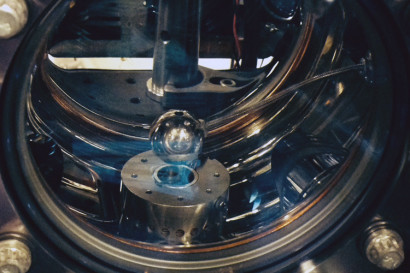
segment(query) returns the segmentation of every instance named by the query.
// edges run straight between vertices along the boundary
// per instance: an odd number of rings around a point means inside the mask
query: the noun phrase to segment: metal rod
[[[169,84],[177,88],[189,87],[199,83],[201,79],[201,75],[198,69],[200,26],[200,22],[201,0],[160,0],[159,4],[157,28],[156,41],[154,51],[154,61],[152,83],[152,88],[154,93],[159,96],[163,96],[163,92],[165,85]]]

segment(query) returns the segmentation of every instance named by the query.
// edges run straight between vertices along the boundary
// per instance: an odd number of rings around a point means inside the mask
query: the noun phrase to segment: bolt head
[[[380,268],[384,270],[393,270],[398,268],[402,264],[404,260],[404,256],[403,241],[400,235],[396,232],[387,228],[381,228],[370,233],[365,245],[366,249],[366,255],[369,261],[376,265]]]
[[[0,241],[0,272],[11,272],[26,273],[29,269],[31,265],[31,254],[30,250],[27,245],[20,241],[15,239],[10,239],[6,240]]]
[[[7,39],[15,35],[21,31],[27,23],[28,15],[28,10],[26,2],[23,0],[0,0],[0,39]]]

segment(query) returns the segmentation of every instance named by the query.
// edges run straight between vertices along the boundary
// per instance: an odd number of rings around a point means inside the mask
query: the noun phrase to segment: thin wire
[[[239,117],[243,115],[258,111],[272,104],[285,97],[290,96],[294,94],[302,87],[311,83],[324,79],[342,74],[351,71],[355,70],[359,70],[365,68],[366,63],[360,63],[352,65],[329,71],[323,73],[304,80],[289,87],[275,93],[270,97],[253,105],[248,106],[238,110],[227,116],[217,117],[213,119],[206,121],[208,130],[211,130],[215,128],[223,125],[230,122]]]
[[[237,60],[235,64],[235,68],[239,65],[239,61],[242,55],[240,43],[237,31],[237,9],[239,5],[239,0],[236,0],[235,5],[233,21],[233,33],[235,42],[235,46],[237,55]]]

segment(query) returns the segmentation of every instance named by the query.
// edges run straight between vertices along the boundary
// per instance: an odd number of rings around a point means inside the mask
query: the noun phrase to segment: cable
[[[233,20],[233,33],[235,42],[236,56],[236,61],[234,67],[235,68],[237,68],[239,65],[239,60],[240,60],[242,56],[241,47],[237,31],[237,9],[239,5],[239,0],[235,0],[235,6]]]

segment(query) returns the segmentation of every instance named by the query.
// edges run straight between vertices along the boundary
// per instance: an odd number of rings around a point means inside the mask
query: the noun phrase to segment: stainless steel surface
[[[269,96],[273,97],[271,100],[259,103],[259,99],[264,97],[263,90],[261,90],[261,96],[258,98],[258,94],[255,92],[255,98],[246,101],[239,100],[234,109],[228,109],[225,114],[205,118],[206,130],[209,131],[208,138],[205,138],[205,142],[201,141],[204,153],[201,156],[214,156],[216,153],[219,158],[217,151],[220,151],[224,170],[228,169],[231,176],[231,191],[233,188],[234,196],[241,190],[248,195],[243,198],[244,202],[249,202],[243,206],[248,208],[239,212],[235,211],[239,206],[226,207],[227,201],[215,202],[218,198],[212,195],[213,191],[211,188],[205,188],[205,198],[208,198],[209,203],[219,204],[223,209],[220,210],[222,220],[226,215],[225,209],[229,209],[228,213],[229,217],[225,224],[229,226],[230,223],[233,223],[231,227],[240,226],[244,228],[245,235],[232,233],[220,240],[232,239],[229,236],[238,236],[237,238],[246,238],[246,233],[253,228],[252,225],[262,223],[262,225],[256,227],[262,231],[266,222],[257,218],[265,215],[272,216],[272,213],[277,213],[283,200],[276,195],[272,197],[274,190],[264,187],[267,183],[260,183],[259,178],[270,174],[271,166],[268,163],[273,147],[286,137],[294,133],[294,127],[279,127],[281,122],[284,125],[293,122],[303,130],[310,132],[313,129],[314,134],[323,136],[321,144],[323,144],[323,138],[327,141],[335,141],[336,146],[342,150],[347,148],[349,150],[357,144],[365,127],[370,125],[366,116],[372,114],[366,111],[372,107],[369,108],[369,101],[365,102],[370,96],[365,92],[362,93],[361,87],[355,86],[359,82],[362,84],[371,84],[374,79],[380,79],[380,75],[372,78],[371,73],[366,73],[372,70],[372,60],[363,63],[356,59],[352,70],[346,73],[336,73],[331,76],[326,75],[329,70],[328,64],[338,66],[337,62],[333,62],[333,59],[338,53],[345,52],[344,49],[340,52],[336,45],[339,43],[333,39],[337,39],[339,31],[334,27],[339,24],[342,25],[341,21],[338,21],[338,15],[333,18],[334,20],[332,27],[329,27],[330,34],[322,38],[325,41],[322,45],[316,45],[320,54],[316,55],[315,50],[307,51],[306,56],[320,56],[323,62],[311,65],[316,68],[305,75],[309,75],[306,82],[304,80],[296,80],[300,84],[292,90],[292,87],[284,90],[291,90],[285,94],[285,98],[288,96],[295,100],[293,96],[301,92],[294,90],[306,87],[306,90],[310,90],[310,84],[320,83],[329,80],[335,85],[329,89],[332,94],[317,94],[317,97],[311,96],[318,99],[319,102],[316,106],[318,110],[309,111],[306,115],[300,115],[302,122],[299,124],[296,119],[283,120],[280,115],[273,123],[278,122],[277,131],[280,132],[281,129],[285,128],[285,134],[274,135],[270,133],[277,130],[270,130],[269,125],[263,123],[265,116],[258,120],[254,116],[250,118],[250,110],[254,111],[252,114],[259,114],[258,111],[263,111],[275,105],[279,101],[280,97],[277,98],[273,91]],[[75,103],[80,102],[81,107],[83,106],[92,112],[91,115],[84,115],[85,119],[91,118],[92,122],[88,123],[83,120],[72,127],[64,125],[56,131],[58,141],[63,149],[65,174],[62,180],[65,188],[69,189],[70,194],[75,193],[76,196],[86,196],[85,200],[93,200],[95,203],[94,208],[87,211],[91,207],[87,205],[83,206],[77,200],[67,201],[66,196],[59,191],[55,193],[64,201],[71,211],[74,211],[75,217],[85,217],[87,224],[95,224],[97,227],[104,225],[104,221],[108,221],[108,229],[102,228],[103,232],[112,232],[112,234],[118,234],[115,229],[111,230],[113,217],[94,209],[100,205],[101,200],[105,202],[111,198],[110,194],[104,195],[116,191],[116,187],[105,189],[102,182],[109,182],[108,184],[118,180],[118,176],[107,175],[110,172],[106,170],[114,170],[113,174],[121,170],[122,164],[117,162],[118,157],[106,158],[106,155],[112,153],[118,155],[136,155],[139,152],[150,149],[148,132],[150,130],[150,125],[155,118],[159,117],[168,110],[161,107],[154,108],[147,104],[144,110],[137,110],[134,114],[132,107],[122,107],[123,103],[118,103],[118,109],[123,110],[124,113],[132,113],[132,116],[127,119],[126,115],[119,117],[115,115],[107,114],[106,111],[114,108],[109,108],[124,97],[130,104],[129,106],[142,105],[139,93],[128,92],[124,86],[135,86],[136,82],[140,85],[140,79],[145,92],[146,89],[146,77],[149,73],[141,73],[141,77],[134,77],[132,72],[127,75],[121,73],[113,74],[111,79],[116,77],[125,83],[120,88],[111,83],[116,81],[107,80],[108,84],[99,84],[108,90],[112,87],[118,92],[107,96],[107,93],[103,95],[98,92],[89,95],[101,95],[101,102],[108,101],[107,107],[104,110],[98,110],[96,102],[92,102],[92,98],[88,97],[88,101],[85,100],[81,101],[81,92],[78,93],[80,96],[70,98],[67,101],[70,102],[70,99]],[[184,217],[193,213],[190,207],[188,210],[189,213],[182,213],[183,208],[176,206],[174,213],[170,213],[163,209],[151,211],[147,215],[165,221],[160,224],[150,220],[147,235],[151,236],[153,231],[156,236],[161,237],[163,241],[158,243],[165,243],[173,245],[184,245],[187,248],[192,247],[193,242],[193,251],[198,251],[200,244],[208,241],[203,239],[197,241],[200,237],[196,231],[190,227],[203,226],[204,219],[208,219],[212,211],[215,213],[219,210],[209,207],[208,212],[199,213],[198,218],[193,217],[186,221]],[[348,246],[342,247],[331,257],[325,255],[328,259],[324,262],[320,260],[308,259],[299,268],[301,272],[380,272],[376,267],[369,263],[367,265],[366,260],[355,254],[355,241],[349,242]],[[197,172],[195,166],[195,161],[189,163],[194,165],[174,167],[168,160],[160,163],[161,165],[156,170],[152,170],[145,180],[157,188],[175,189],[179,193],[183,192],[183,189],[193,187],[199,180],[199,171]],[[288,176],[294,182],[297,181],[296,185],[301,189],[306,186],[304,183],[312,180],[314,185],[327,184],[322,179],[320,170],[311,172],[309,171],[318,165],[323,169],[331,168],[330,180],[334,174],[333,171],[337,173],[338,168],[344,166],[345,158],[337,158],[333,152],[325,152],[325,157],[317,159],[308,158],[307,161],[300,161]],[[0,233],[19,230],[23,234],[28,232],[14,211],[8,197],[0,199],[2,215],[0,220]],[[172,153],[183,153],[190,149],[191,137],[180,138],[181,132],[187,133],[189,130],[186,127],[171,131],[167,143],[172,145],[162,145]],[[93,133],[101,133],[92,126],[98,124],[98,128],[116,128],[110,132],[120,133],[118,135],[127,135],[127,137],[113,145],[115,137],[107,136],[105,131],[100,136],[105,136],[94,142],[94,138],[82,135],[75,131],[80,128],[81,130],[87,127]],[[176,265],[173,265],[171,262],[164,266],[178,271],[182,268],[187,270],[197,268],[196,266],[204,268],[210,264],[204,265],[206,261],[193,261],[191,264],[185,262],[176,261]],[[287,64],[280,60],[278,69],[268,70],[267,73],[272,73],[272,86],[287,77],[282,73],[293,66],[287,66]],[[217,88],[234,88],[241,84],[241,78],[227,75],[218,81]],[[164,180],[161,173],[171,173],[186,171],[192,173],[194,178],[185,181],[175,178],[174,174]],[[137,248],[141,246],[137,244],[146,239],[141,237],[133,237],[132,229],[123,233],[120,231],[122,241],[126,233],[127,244],[135,244]],[[51,124],[38,119],[40,116],[34,114],[36,130],[47,135],[51,132],[47,131],[47,125]],[[313,17],[321,18],[330,6],[330,1],[322,1],[321,5],[326,8],[322,9],[319,3],[313,13]],[[360,103],[356,104],[360,110],[355,112],[343,111],[350,108],[353,100],[348,99],[356,95],[362,98],[359,98]],[[265,28],[265,31],[274,33],[281,30],[281,23],[273,25],[261,24],[261,28]],[[144,200],[142,197],[153,194],[146,191],[144,193],[141,188],[140,195],[132,194],[145,205],[152,203],[157,200]],[[170,196],[170,199],[161,199],[165,205],[176,198],[177,205],[185,200],[187,195],[178,195]],[[122,215],[123,222],[127,216],[134,217],[136,212],[141,212],[141,206],[132,207],[128,212]],[[78,78],[78,82],[71,84],[85,87],[81,89],[85,90],[90,85],[86,78]],[[340,127],[329,125],[336,115],[338,125],[343,124],[349,130],[340,133]],[[143,168],[135,167],[130,179],[135,182],[140,177],[139,172]],[[64,80],[64,77],[73,75],[73,72],[65,74],[66,71],[63,71],[60,83],[57,82],[56,89],[61,88],[65,92],[65,86],[58,85]],[[104,74],[90,73],[92,79],[109,79]],[[62,262],[64,259],[56,254],[59,252],[50,251],[45,257],[53,256]],[[263,143],[258,142],[258,135],[271,136],[270,139],[264,139]],[[42,272],[38,260],[32,272]],[[310,81],[312,75],[322,75],[318,81]],[[239,258],[250,254],[247,251],[240,255],[233,254],[233,258]],[[153,261],[156,265],[164,267],[163,261],[160,259]],[[141,223],[140,221],[145,218],[137,217],[132,224],[137,225]],[[68,134],[68,139],[75,139],[73,146],[67,145],[71,140],[64,142]],[[397,272],[406,272],[406,261]],[[298,149],[298,145],[289,146],[292,148],[289,151],[291,157],[294,155],[292,149]],[[142,117],[137,114],[156,113],[149,117]],[[66,99],[64,96],[65,94],[54,93],[55,97]],[[35,227],[32,222],[26,221],[31,230]],[[302,20],[302,27],[313,26]],[[239,159],[230,159],[237,156],[233,153],[240,151]],[[283,21],[287,20],[286,16],[277,16],[277,18]],[[298,7],[298,1],[289,1],[289,5],[295,3],[295,7]],[[59,261],[50,258],[50,263],[59,264]],[[348,67],[352,65],[349,61],[340,67]],[[4,191],[0,191],[0,197],[9,195]],[[100,42],[86,41],[85,44],[97,44]],[[248,148],[255,147],[254,144],[262,147],[254,150]],[[46,199],[50,206],[54,206],[51,201],[53,199]],[[97,148],[90,153],[88,149],[90,147]],[[277,246],[273,244],[267,245],[272,249]],[[91,160],[87,155],[97,155]],[[228,262],[218,256],[218,261]],[[247,128],[241,127],[243,123],[249,125]],[[333,257],[343,258],[335,262]],[[289,15],[294,16],[291,6]],[[315,3],[317,1],[305,1],[305,3]],[[137,127],[141,128],[141,131],[133,131]],[[117,246],[118,241],[108,247]],[[166,251],[172,248],[164,247],[162,250]],[[236,198],[235,204],[242,204]],[[297,186],[292,189],[299,193]],[[242,175],[250,170],[250,175]],[[142,230],[134,230],[134,235]],[[130,261],[125,259],[122,260],[125,264]],[[216,237],[223,233],[215,232]],[[272,122],[267,115],[266,121]],[[243,33],[239,33],[239,37],[242,39]],[[36,254],[42,251],[36,248]],[[3,270],[15,270],[10,267]],[[83,76],[91,71],[84,71]],[[21,212],[24,210],[21,207],[17,209]],[[124,192],[127,188],[123,182]],[[174,91],[177,92],[182,90],[177,88]],[[97,228],[98,235],[102,231]],[[240,145],[238,143],[245,142],[245,145]],[[381,116],[375,117],[381,119],[385,118]],[[176,143],[174,136],[178,135]],[[181,229],[180,223],[185,223]],[[312,227],[304,226],[306,230]],[[406,252],[407,244],[403,246]],[[307,32],[301,31],[302,36]],[[388,106],[389,100],[384,101]],[[61,128],[64,133],[57,131]],[[37,96],[41,100],[45,97]],[[194,152],[195,156],[201,153]],[[266,272],[271,272],[270,269],[266,269]],[[75,128],[71,131],[65,129]],[[284,239],[287,235],[282,233]],[[232,267],[226,269],[233,271]],[[325,164],[327,159],[332,159]],[[280,1],[276,1],[274,4],[278,4]],[[63,114],[71,114],[70,111]],[[166,215],[160,218],[158,215]],[[173,251],[179,251],[177,247]],[[379,248],[382,252],[384,249],[381,247]],[[47,262],[47,259],[39,259]],[[145,263],[147,260],[139,260]],[[361,73],[364,80],[359,76]],[[53,81],[59,77],[52,78]],[[101,216],[105,217],[103,222]],[[95,90],[102,90],[96,87]],[[4,184],[0,185],[1,190]],[[406,235],[408,228],[405,228]],[[282,64],[283,71],[280,70]],[[220,136],[227,135],[226,138]],[[134,144],[138,141],[138,146]],[[375,154],[379,154],[380,149]],[[261,255],[261,251],[256,254]],[[199,247],[195,248],[196,243]],[[264,78],[263,81],[269,81]],[[85,80],[83,83],[77,83]],[[401,1],[404,5],[405,1]],[[330,59],[326,60],[326,56]],[[129,94],[133,94],[131,98]],[[360,166],[363,168],[365,164]],[[344,203],[338,205],[343,206]],[[408,237],[404,236],[404,240]],[[82,272],[74,270],[74,272]],[[74,147],[74,152],[71,147]],[[124,159],[121,159],[124,164]],[[106,43],[112,45],[113,43]],[[209,74],[209,75],[216,75],[216,74]],[[56,207],[53,207],[57,211]]]
[[[124,166],[121,173],[122,183],[121,189],[122,193],[123,212],[122,221],[125,226],[131,218],[141,221],[140,212],[141,207],[145,210],[149,229],[170,243],[181,243],[185,245],[189,245],[201,239],[205,240],[214,239],[218,237],[226,218],[230,181],[229,174],[222,164],[214,160],[207,159],[202,162],[197,162],[198,166],[189,166],[178,164],[170,164],[155,155],[151,150],[131,158]]]
[[[378,229],[370,231],[367,239],[365,243],[366,257],[373,263],[382,269],[387,270],[393,270],[398,268],[403,262],[405,257],[404,252],[403,240],[401,236],[395,231],[384,227]]]
[[[28,246],[24,243],[15,239],[9,239],[5,240],[0,240],[0,272],[9,273],[7,272],[15,273],[13,272],[22,273],[26,273],[30,268],[32,261],[31,251]]]
[[[154,60],[152,82],[152,89],[147,91],[153,93],[153,99],[159,97],[159,101],[164,95],[164,89],[166,85],[171,85],[178,88],[196,85],[201,80],[202,76],[198,69],[199,50],[201,13],[201,0],[174,0],[168,1],[160,0],[158,6],[158,18],[156,36],[156,41],[154,51]]]
[[[28,9],[25,0],[0,0],[0,39],[7,39],[15,35],[21,31],[27,23],[28,17]]]

